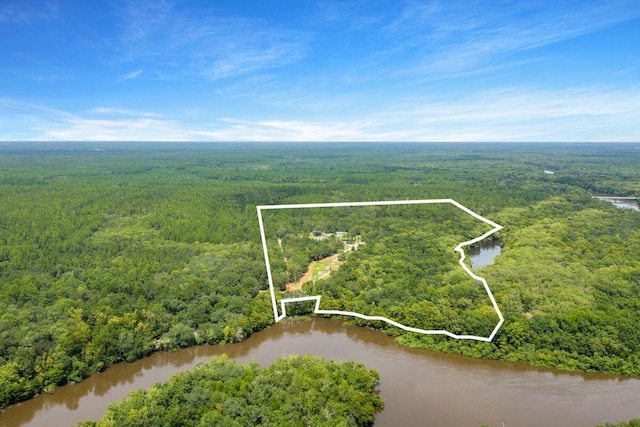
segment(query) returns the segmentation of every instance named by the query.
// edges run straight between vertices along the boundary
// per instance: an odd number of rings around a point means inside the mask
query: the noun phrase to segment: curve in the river
[[[380,391],[386,407],[377,417],[375,426],[412,426],[417,425],[478,426],[484,424],[499,427],[504,420],[506,426],[553,426],[578,427],[640,417],[640,378],[571,373],[547,369],[538,369],[519,364],[481,360],[402,347],[390,337],[372,329],[341,325],[340,321],[314,317],[310,322],[281,322],[254,335],[242,343],[219,346],[198,346],[172,353],[160,352],[136,362],[119,364],[80,383],[61,387],[50,395],[42,395],[24,403],[12,406],[0,415],[0,427],[70,425],[82,420],[99,418],[108,404],[124,397],[131,390],[150,387],[157,382],[166,380],[174,373],[192,368],[197,364],[223,352],[242,363],[255,358],[261,365],[268,365],[280,357],[292,354],[313,354],[327,358],[360,361],[381,373]]]

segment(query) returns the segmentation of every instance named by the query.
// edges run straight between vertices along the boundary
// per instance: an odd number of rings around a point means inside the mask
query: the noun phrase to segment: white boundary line
[[[464,264],[465,254],[463,247],[471,245],[480,241],[503,228],[503,227],[476,213],[452,199],[428,199],[426,200],[389,201],[329,203],[270,205],[257,206],[258,218],[267,273],[275,321],[277,322],[286,317],[286,304],[291,302],[310,301],[316,300],[314,313],[353,316],[368,320],[376,320],[385,322],[407,331],[424,334],[433,335],[437,334],[444,335],[457,339],[468,339],[491,342],[505,320],[485,279],[475,274]],[[334,310],[320,310],[320,303],[321,295],[280,299],[282,314],[278,314],[276,298],[273,282],[262,215],[262,210],[291,209],[341,207],[430,204],[438,204],[440,203],[450,203],[472,216],[488,224],[494,228],[478,237],[458,244],[454,250],[460,253],[459,264],[470,277],[482,283],[499,318],[498,322],[489,337],[481,337],[473,335],[458,335],[445,330],[427,330],[406,326],[382,316],[369,316],[353,312]]]

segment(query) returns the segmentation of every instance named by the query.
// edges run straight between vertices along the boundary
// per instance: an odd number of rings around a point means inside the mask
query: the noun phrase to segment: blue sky
[[[0,140],[325,141],[640,141],[640,3],[636,0],[527,1],[476,0],[456,1],[314,1],[310,0],[200,1],[3,0],[0,4]]]

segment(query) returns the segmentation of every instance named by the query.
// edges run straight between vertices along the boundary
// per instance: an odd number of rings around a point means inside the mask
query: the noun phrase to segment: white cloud
[[[312,122],[296,120],[283,121],[278,120],[249,121],[224,118],[220,121],[229,125],[213,131],[196,131],[195,134],[201,137],[216,140],[268,141],[351,141],[362,140],[365,136],[357,123],[351,122]]]
[[[103,107],[97,107],[89,110],[90,114],[91,113],[103,115],[123,115],[130,116],[153,117],[157,117],[158,114],[150,112],[145,112],[136,110],[128,109],[117,108]]]
[[[49,124],[39,127],[41,134],[38,140],[90,141],[189,141],[189,133],[182,130],[178,124],[172,121],[167,121],[143,118],[111,120],[105,120],[78,118],[74,118],[63,123]]]
[[[559,90],[540,90],[521,88],[495,89],[471,95],[456,102],[443,102],[426,104],[421,107],[416,106],[413,127],[426,129],[421,139],[484,141],[496,140],[505,141],[583,141],[634,140],[640,127],[640,87],[630,88],[625,90],[602,87],[578,88]]]
[[[59,7],[56,2],[47,2],[43,4],[30,4],[26,2],[15,2],[7,1],[6,3],[0,6],[0,23],[9,23],[23,25],[30,24],[37,21],[48,20],[55,18],[58,14]]]
[[[550,120],[558,118],[591,118],[604,117],[625,120],[636,115],[640,110],[640,87],[624,89],[611,89],[604,87],[575,88],[558,90],[542,90],[522,87],[489,90],[471,95],[457,102],[441,103],[426,105],[417,110],[424,123],[435,122],[439,123],[448,122],[474,122],[487,124],[493,122],[518,123],[536,120]]]
[[[123,108],[97,107],[83,114],[73,114],[41,106],[0,98],[0,111],[4,117],[18,117],[21,124],[29,126],[31,138],[25,138],[25,129],[9,130],[10,120],[0,123],[2,135],[19,135],[25,139],[52,140],[221,141],[521,141],[573,141],[577,142],[614,141],[637,141],[640,134],[640,86],[630,88],[590,87],[556,90],[546,90],[528,87],[499,88],[470,94],[460,99],[447,100],[416,96],[409,101],[395,101],[391,99],[384,105],[372,105],[370,109],[348,114],[319,115],[291,114],[279,117],[273,112],[268,119],[248,119],[241,117],[222,118],[205,123],[179,119],[167,120],[160,115]]]
[[[2,115],[29,116],[39,117],[48,120],[65,120],[74,118],[77,116],[61,110],[40,105],[33,103],[21,101],[9,98],[0,97],[0,112]]]
[[[410,51],[411,58],[403,58],[408,61],[395,69],[402,74],[410,73],[414,74],[443,75],[496,66],[495,61],[502,62],[506,56],[556,43],[594,32],[640,16],[640,10],[634,0],[607,1],[557,2],[553,4],[541,2],[512,2],[502,7],[492,0],[483,2],[437,2],[409,1],[404,3],[404,9],[382,26],[382,36],[387,40],[391,40],[390,47],[376,52],[374,64],[389,63],[390,58],[400,58]]]
[[[143,69],[141,68],[126,74],[122,76],[122,80],[130,80],[135,79],[138,77],[143,73]]]
[[[131,1],[118,11],[124,25],[121,39],[124,52],[120,53],[122,61],[153,62],[159,76],[170,77],[198,76],[213,80],[244,75],[257,71],[280,67],[297,61],[305,55],[308,49],[309,36],[306,32],[270,27],[258,21],[247,18],[215,15],[206,10],[190,11],[180,10],[168,1]]]
[[[404,103],[391,102],[385,106],[379,106],[374,113],[337,120],[250,120],[224,119],[228,126],[212,132],[200,132],[200,136],[218,140],[327,141],[570,141],[637,141],[640,130],[640,87],[630,88],[625,90],[600,87],[565,89],[555,91],[518,87],[490,90],[473,94],[454,101],[445,101],[419,97]]]
[[[353,31],[357,31],[369,28],[380,23],[384,20],[384,13],[380,11],[372,12],[376,8],[369,2],[360,0],[356,1],[333,1],[321,0],[317,2],[317,7],[320,19],[324,21],[337,23]]]

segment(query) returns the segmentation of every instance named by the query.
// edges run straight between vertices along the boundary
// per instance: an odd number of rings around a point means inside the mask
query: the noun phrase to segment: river
[[[147,388],[179,371],[191,369],[198,363],[224,353],[241,362],[254,359],[265,366],[282,356],[310,353],[327,358],[359,361],[379,371],[381,376],[380,392],[385,404],[384,410],[378,415],[375,426],[467,426],[478,427],[484,423],[490,426],[552,426],[579,427],[618,420],[625,420],[640,416],[640,379],[596,374],[581,374],[529,367],[519,364],[481,360],[401,347],[390,337],[371,329],[342,325],[340,321],[313,317],[311,321],[281,322],[254,335],[242,343],[219,346],[198,346],[172,353],[161,352],[136,362],[119,364],[80,383],[60,387],[52,394],[45,394],[9,408],[0,415],[0,426],[62,426],[88,419],[98,419],[110,402],[120,399],[133,389]]]
[[[640,211],[640,205],[638,199],[622,197],[604,193],[591,192],[592,196],[601,200],[607,201],[608,202],[619,208],[637,210],[635,211]]]
[[[619,208],[628,209],[632,209],[638,211],[640,211],[640,207],[637,201],[633,200],[629,200],[612,198],[604,198],[600,197],[601,200],[605,200],[610,203]]]

